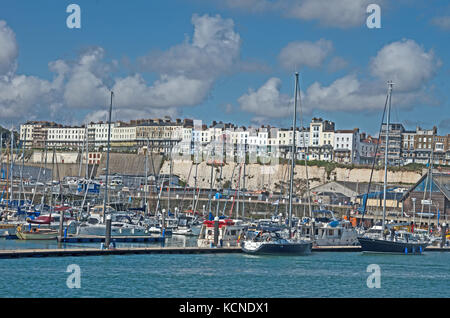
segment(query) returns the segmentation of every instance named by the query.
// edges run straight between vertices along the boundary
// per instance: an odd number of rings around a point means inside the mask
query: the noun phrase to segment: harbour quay
[[[4,250],[0,251],[0,259],[52,257],[59,257],[94,256],[117,255],[148,254],[219,254],[242,253],[242,249],[239,247],[206,248],[192,247],[134,247],[130,248],[114,248],[110,249],[92,248],[69,248],[47,249],[34,249],[12,250]],[[317,246],[312,248],[312,253],[321,252],[361,252],[361,246]],[[425,252],[450,252],[450,247],[442,247],[430,246],[425,249]]]

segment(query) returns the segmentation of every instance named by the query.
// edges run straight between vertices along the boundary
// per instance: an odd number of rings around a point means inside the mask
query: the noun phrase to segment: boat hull
[[[248,244],[243,244],[241,248],[245,253],[259,255],[306,255],[311,253],[312,243],[307,242],[305,243],[289,243],[283,244],[277,243],[273,243],[267,242],[269,243],[264,243],[256,245]]]
[[[118,228],[112,227],[111,230],[111,236],[147,236],[151,234],[150,232],[143,229],[122,228]],[[84,235],[105,236],[106,234],[106,226],[91,226],[87,227],[81,227],[78,232],[78,235]]]
[[[424,243],[408,242],[399,242],[379,239],[373,238],[369,238],[359,237],[358,240],[361,246],[361,251],[369,253],[383,253],[406,254],[421,254],[424,250],[428,244]]]
[[[57,238],[58,234],[57,232],[41,233],[37,233],[23,232],[17,231],[16,234],[17,238],[21,240],[54,240]]]

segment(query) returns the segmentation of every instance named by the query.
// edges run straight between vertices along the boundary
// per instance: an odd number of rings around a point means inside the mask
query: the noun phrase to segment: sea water
[[[306,256],[258,256],[243,254],[165,254],[38,258],[0,259],[0,297],[178,297],[187,298],[214,297],[237,298],[241,297],[260,298],[305,297],[450,297],[450,252],[425,252],[421,255],[399,255],[365,254],[358,252],[315,252]],[[0,248],[5,249],[17,248],[49,248],[56,247],[56,243],[7,241],[0,239]],[[69,288],[67,281],[72,272],[67,272],[68,266],[73,264],[79,266],[79,288]],[[369,283],[373,274],[368,268],[375,263],[379,269],[379,289]],[[189,239],[182,242],[168,239],[167,244],[174,246],[195,246],[195,240]],[[99,247],[99,244],[73,244],[65,247]],[[133,244],[133,246],[153,246],[149,244]],[[118,246],[131,246],[131,244],[119,243]]]

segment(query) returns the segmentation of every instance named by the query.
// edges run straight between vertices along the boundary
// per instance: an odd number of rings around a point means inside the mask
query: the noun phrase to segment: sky
[[[31,120],[47,120],[69,125],[77,125],[91,121],[106,120],[110,101],[110,90],[114,91],[113,120],[165,117],[199,119],[208,124],[215,120],[247,126],[271,125],[279,127],[291,127],[294,107],[295,72],[299,72],[300,93],[297,125],[307,125],[313,116],[335,121],[337,129],[359,129],[370,134],[378,134],[387,91],[387,82],[391,79],[395,83],[392,97],[391,122],[402,123],[407,130],[437,126],[439,135],[450,134],[450,3],[445,0],[215,0],[117,1],[95,0],[42,0],[38,1],[2,0],[0,4],[0,125],[10,127]],[[380,28],[369,28],[366,21],[373,12],[366,12],[370,3],[380,7]],[[80,7],[80,28],[69,28],[67,20],[74,22],[67,8],[71,3]]]

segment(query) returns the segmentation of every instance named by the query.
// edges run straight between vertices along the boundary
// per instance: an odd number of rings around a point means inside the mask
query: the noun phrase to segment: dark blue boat
[[[361,246],[362,252],[377,253],[384,253],[407,254],[421,254],[427,246],[427,243],[417,242],[394,241],[390,240],[381,238],[377,238],[359,237],[358,240]]]
[[[273,254],[286,255],[306,255],[311,253],[312,242],[308,241],[301,241],[288,240],[281,237],[278,233],[274,232],[265,232],[252,239],[248,239],[243,242],[241,246],[243,252],[251,254],[256,254],[261,255],[266,254],[275,255]]]

